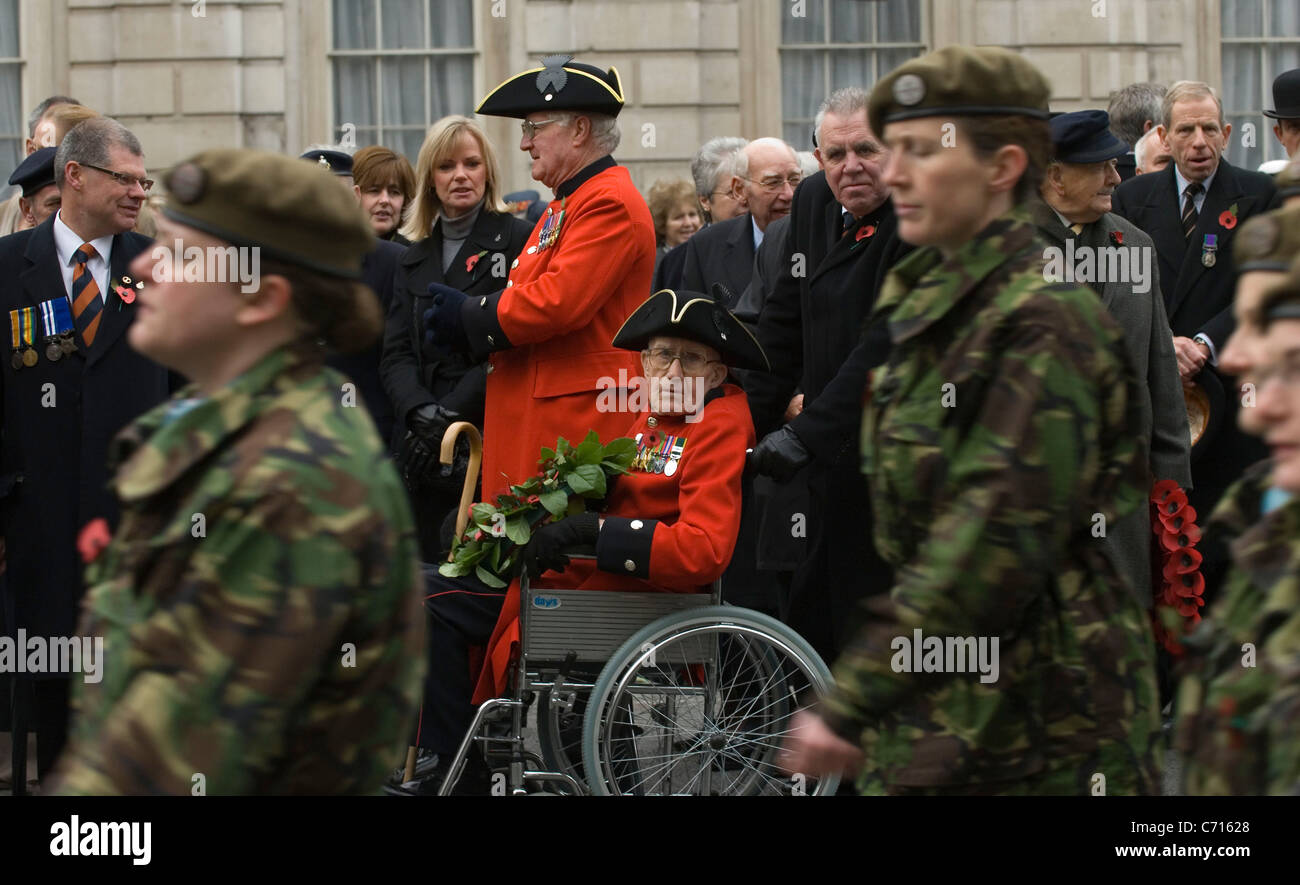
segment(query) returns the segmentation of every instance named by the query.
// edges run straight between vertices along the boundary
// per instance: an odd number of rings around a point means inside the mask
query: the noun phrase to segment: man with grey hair
[[[1210,514],[1225,489],[1251,464],[1268,455],[1260,441],[1238,430],[1236,417],[1241,399],[1237,392],[1237,379],[1220,371],[1217,359],[1236,327],[1233,304],[1236,281],[1232,241],[1239,224],[1278,205],[1276,188],[1271,176],[1234,167],[1222,157],[1233,127],[1225,122],[1221,100],[1207,83],[1179,80],[1166,92],[1156,130],[1174,159],[1163,172],[1142,175],[1118,185],[1112,197],[1112,211],[1140,228],[1154,241],[1159,267],[1159,281],[1172,333],[1176,359],[1184,386],[1198,385],[1211,403],[1224,403],[1220,413],[1209,418],[1218,431],[1206,433],[1190,452],[1193,487],[1188,498],[1198,514]],[[1211,600],[1226,566],[1226,552],[1212,546],[1203,549],[1202,573],[1206,580],[1205,599]]]
[[[1111,94],[1107,112],[1109,116],[1111,132],[1130,148],[1129,152],[1117,159],[1116,168],[1123,182],[1137,175],[1135,151],[1138,140],[1155,126],[1159,120],[1166,89],[1158,83],[1143,82],[1131,84]]]
[[[816,155],[822,170],[801,183],[794,196],[779,273],[760,313],[757,335],[771,362],[772,373],[750,373],[744,383],[760,440],[751,459],[758,473],[783,483],[806,467],[809,490],[806,556],[793,578],[781,615],[825,656],[836,657],[854,631],[861,598],[892,586],[892,572],[871,547],[847,542],[870,531],[869,496],[857,462],[862,396],[869,369],[886,358],[890,342],[882,326],[866,332],[862,329],[889,268],[911,249],[897,237],[897,222],[883,174],[888,153],[867,122],[867,91],[853,87],[837,90],[824,101],[815,118]]]
[[[111,532],[119,515],[106,470],[109,443],[119,429],[169,396],[168,372],[130,348],[124,334],[135,318],[134,283],[126,281],[128,266],[152,241],[131,231],[152,182],[148,179],[139,140],[116,120],[100,116],[73,127],[55,154],[55,179],[61,194],[61,209],[35,228],[0,240],[0,277],[13,283],[0,288],[0,307],[11,323],[11,359],[4,362],[0,393],[3,404],[0,452],[0,532],[5,550],[7,604],[14,615],[13,629],[24,628],[29,636],[73,636],[84,589],[77,534],[94,520],[104,520]],[[45,777],[67,738],[68,674],[29,674],[16,683],[15,754],[24,753],[27,724],[33,712],[36,720],[38,775]]]
[[[737,154],[732,182],[732,196],[736,199],[742,198],[750,211],[704,229],[687,240],[681,287],[689,291],[708,292],[714,283],[724,283],[732,293],[731,308],[750,282],[755,254],[767,227],[773,221],[788,214],[793,192],[802,177],[796,153],[786,142],[775,138],[760,138],[750,142]]]
[[[1158,172],[1166,168],[1172,160],[1172,156],[1156,129],[1146,131],[1133,147],[1133,153],[1135,164],[1135,174],[1139,175]]]
[[[704,210],[706,226],[728,220],[744,213],[747,207],[742,196],[738,198],[733,187],[737,155],[748,145],[747,139],[731,136],[718,136],[704,143],[696,153],[691,163],[691,171],[698,198]],[[681,287],[686,254],[686,243],[683,242],[666,253],[656,267],[651,287],[654,292],[665,288],[676,289]]]

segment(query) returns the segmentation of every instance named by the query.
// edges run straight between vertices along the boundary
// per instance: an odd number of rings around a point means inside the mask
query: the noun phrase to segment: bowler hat
[[[1275,108],[1271,110],[1264,110],[1263,115],[1276,119],[1300,119],[1300,67],[1281,73],[1273,82],[1273,95]]]

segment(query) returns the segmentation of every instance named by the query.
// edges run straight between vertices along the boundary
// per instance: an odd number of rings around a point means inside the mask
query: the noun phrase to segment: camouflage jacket
[[[77,683],[73,732],[50,791],[76,794],[207,794],[376,793],[405,736],[415,704],[422,640],[419,565],[406,495],[364,410],[341,403],[344,378],[302,350],[282,348],[207,399],[190,386],[125,429],[113,443],[114,490],[123,504],[116,537],[89,568],[81,634],[105,638],[101,683]]]
[[[1148,622],[1092,532],[1136,508],[1146,495],[1147,447],[1122,334],[1090,289],[1045,281],[1041,243],[1023,207],[997,219],[947,261],[933,248],[920,249],[894,267],[882,290],[872,322],[887,315],[893,351],[870,376],[863,425],[863,469],[871,486],[876,549],[896,570],[890,594],[864,600],[867,622],[835,667],[837,689],[825,704],[829,725],[864,746],[867,778],[888,789],[1012,783],[1082,758],[1125,759],[1100,773],[1135,790],[1151,790],[1158,722],[1153,646]],[[975,645],[983,637],[988,665],[997,639],[998,671],[974,672]],[[911,650],[919,637],[921,647],[942,640],[947,662]]]
[[[1261,517],[1261,505],[1272,463],[1266,461],[1252,467],[1240,481],[1228,490],[1207,525],[1207,531],[1219,533],[1232,550],[1232,565],[1223,591],[1194,634],[1185,641],[1188,651],[1176,706],[1175,747],[1184,754],[1185,790],[1191,795],[1300,795],[1300,496]]]

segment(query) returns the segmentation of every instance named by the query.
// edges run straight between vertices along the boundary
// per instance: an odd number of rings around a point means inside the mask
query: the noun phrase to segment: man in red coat
[[[646,300],[613,337],[614,345],[634,358],[639,350],[649,408],[636,414],[620,413],[621,428],[601,441],[623,436],[635,437],[639,452],[628,473],[614,480],[601,513],[587,511],[549,523],[535,530],[522,556],[537,585],[596,590],[702,592],[725,571],[735,546],[740,517],[740,480],[755,435],[744,392],[726,381],[728,367],[768,370],[767,359],[752,334],[719,302],[698,293],[662,291]],[[422,784],[425,790],[436,791],[473,716],[467,648],[490,638],[488,660],[479,679],[475,702],[505,690],[505,675],[518,634],[519,582],[499,592],[472,578],[438,577],[432,583],[425,607],[430,611],[430,673],[421,719],[420,745],[438,756],[437,770]],[[466,793],[480,789],[485,775],[476,753],[460,783]],[[568,563],[566,549],[595,547],[596,560]],[[421,785],[409,784],[389,792],[421,793]]]
[[[435,307],[425,315],[434,346],[488,357],[484,432],[483,495],[486,500],[536,471],[539,450],[561,436],[580,440],[592,429],[604,440],[626,431],[626,415],[597,409],[599,391],[639,373],[634,355],[611,347],[612,336],[649,291],[654,264],[655,236],[650,212],[626,171],[609,156],[620,140],[615,118],[624,104],[618,73],[571,61],[570,56],[552,56],[494,89],[479,106],[478,114],[523,118],[520,148],[532,156],[532,175],[556,193],[511,270],[503,292],[471,300],[457,290],[434,284]],[[446,413],[440,418],[448,424],[457,417]]]

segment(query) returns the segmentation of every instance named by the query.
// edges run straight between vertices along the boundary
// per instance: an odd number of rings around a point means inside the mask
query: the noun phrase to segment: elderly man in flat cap
[[[610,156],[620,140],[615,118],[625,103],[617,70],[601,70],[559,54],[501,84],[484,99],[477,113],[522,119],[520,148],[532,157],[532,175],[555,193],[511,270],[503,291],[473,299],[442,283],[431,286],[435,306],[426,316],[434,346],[488,359],[481,491],[487,499],[535,472],[539,450],[560,436],[580,440],[592,429],[604,440],[625,430],[626,415],[596,409],[599,392],[637,374],[640,368],[630,354],[609,344],[622,322],[643,300],[651,282],[655,258],[655,233],[649,210],[627,171]],[[447,426],[458,417],[444,411],[438,419]]]
[[[123,521],[110,541],[106,526],[92,524],[80,540],[90,587],[80,629],[110,649],[100,681],[79,686],[75,731],[50,790],[71,794],[360,794],[378,792],[388,756],[397,751],[417,694],[420,639],[418,554],[406,494],[364,410],[344,404],[345,377],[323,365],[327,349],[356,351],[378,338],[383,320],[374,294],[359,281],[363,257],[373,248],[373,234],[354,198],[319,167],[263,151],[219,149],[197,155],[168,174],[169,201],[158,224],[163,244],[183,247],[185,265],[217,256],[253,266],[252,279],[178,277],[153,264],[157,250],[132,264],[140,310],[128,337],[133,348],[191,378],[192,384],[121,432],[112,448]]]
[[[1056,115],[1050,122],[1055,152],[1039,190],[1044,202],[1036,207],[1034,217],[1042,235],[1073,267],[1084,269],[1085,280],[1076,273],[1074,281],[1090,286],[1123,329],[1128,352],[1138,380],[1143,425],[1151,441],[1149,459],[1153,481],[1172,479],[1185,489],[1190,485],[1188,421],[1178,368],[1160,289],[1154,243],[1143,231],[1111,212],[1111,195],[1121,179],[1114,164],[1127,147],[1110,132],[1107,112],[1098,109]],[[1148,513],[1140,508],[1111,528],[1104,540],[1120,569],[1128,576],[1141,604],[1148,607],[1152,602],[1151,535]]]

